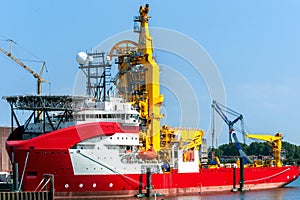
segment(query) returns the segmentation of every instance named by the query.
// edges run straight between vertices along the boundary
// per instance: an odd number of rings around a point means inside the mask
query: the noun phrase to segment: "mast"
[[[81,69],[85,75],[86,77],[86,95],[94,98],[98,101],[107,101],[109,96],[108,91],[108,87],[110,86],[111,82],[111,66],[105,57],[105,53],[103,52],[97,53],[99,52],[89,53],[79,52],[77,55],[77,62],[80,64],[79,69]]]

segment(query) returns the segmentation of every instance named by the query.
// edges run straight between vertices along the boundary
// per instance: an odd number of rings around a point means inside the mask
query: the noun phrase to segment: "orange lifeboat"
[[[144,149],[143,151],[139,151],[138,154],[141,159],[153,159],[157,157],[157,154],[152,148],[146,151]]]

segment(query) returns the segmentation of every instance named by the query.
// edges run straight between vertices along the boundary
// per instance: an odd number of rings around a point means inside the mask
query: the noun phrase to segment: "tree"
[[[259,156],[257,155],[268,156],[273,156],[273,154],[272,147],[265,142],[253,142],[248,145],[244,144],[241,144],[243,150],[248,156],[252,155]],[[282,141],[282,150],[285,154],[286,160],[284,160],[284,163],[290,164],[291,163],[300,163],[300,146],[288,143],[289,142],[284,141],[283,143]],[[233,144],[225,144],[221,145],[217,148],[214,149],[216,155],[220,157],[230,157],[239,156],[239,154],[235,144],[231,143]]]

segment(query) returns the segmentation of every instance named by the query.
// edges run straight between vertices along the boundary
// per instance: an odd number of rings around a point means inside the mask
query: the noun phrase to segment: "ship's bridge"
[[[80,110],[74,113],[74,117],[78,124],[90,122],[117,122],[130,125],[137,126],[139,125],[139,113],[132,107],[130,103],[126,102],[121,98],[113,97],[111,97],[109,101],[99,102],[95,101],[91,99],[86,102],[87,106],[87,108],[83,108]]]

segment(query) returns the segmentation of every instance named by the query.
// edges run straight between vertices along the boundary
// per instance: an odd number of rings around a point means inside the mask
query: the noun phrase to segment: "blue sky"
[[[300,45],[299,9],[300,5],[299,1],[242,1],[178,1],[125,1],[55,1],[5,1],[1,3],[0,12],[2,16],[0,36],[0,46],[8,50],[8,43],[3,40],[12,39],[17,43],[12,51],[15,56],[25,59],[35,59],[28,51],[41,59],[46,61],[48,72],[44,72],[44,78],[51,81],[51,85],[44,84],[44,94],[72,94],[74,81],[79,68],[74,58],[78,52],[92,49],[108,37],[133,28],[133,16],[138,14],[138,7],[150,2],[150,26],[171,29],[187,35],[201,45],[211,57],[220,72],[226,91],[226,102],[229,107],[243,114],[245,119],[246,129],[252,133],[264,133],[273,134],[277,131],[282,132],[286,141],[300,145],[300,141],[298,124],[300,119],[300,109],[298,104],[300,97],[299,91],[300,79],[299,59]],[[36,80],[27,72],[4,55],[0,54],[1,77],[0,96],[23,94],[34,94],[36,90]],[[198,126],[206,131],[206,137],[209,137],[210,104],[211,100],[204,81],[200,79],[192,82],[197,93],[201,115]],[[171,67],[180,67],[175,65],[188,65],[185,61],[177,62],[175,57],[157,50],[156,55],[159,61]],[[1,99],[0,104],[0,125],[8,125],[10,119],[8,103]],[[167,122],[176,127],[177,123],[172,110],[172,99],[166,99],[166,108],[170,113]],[[219,136],[218,145],[227,141],[226,126]],[[26,62],[33,69],[39,73],[41,63]],[[193,75],[186,72],[182,72],[187,79],[193,79]]]

